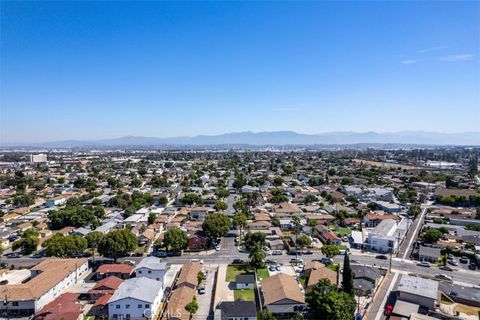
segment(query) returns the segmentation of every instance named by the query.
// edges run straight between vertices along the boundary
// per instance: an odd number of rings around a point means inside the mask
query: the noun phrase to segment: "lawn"
[[[331,230],[339,236],[341,237],[345,235],[350,235],[351,233],[351,229],[347,228],[337,228],[333,230]]]
[[[247,265],[230,265],[227,267],[227,271],[225,281],[230,282],[234,282],[236,278],[237,275],[244,274],[253,273],[253,270]]]
[[[264,268],[262,269],[257,269],[257,276],[259,281],[260,281],[269,277],[269,273],[267,269],[268,268]]]
[[[306,288],[307,282],[307,277],[304,275],[302,275],[299,279],[299,281],[303,288]]]
[[[243,289],[241,290],[234,290],[234,299],[235,301],[239,300],[248,301],[255,301],[254,290],[252,289]]]
[[[225,281],[230,282],[234,282],[236,278],[237,275],[254,273],[253,272],[253,270],[250,266],[246,265],[230,265],[227,267],[227,271]],[[266,267],[262,269],[257,269],[257,276],[259,281],[269,277],[269,273]]]

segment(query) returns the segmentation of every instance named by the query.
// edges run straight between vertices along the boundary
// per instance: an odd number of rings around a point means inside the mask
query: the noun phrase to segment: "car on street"
[[[384,314],[384,315],[388,316],[392,315],[393,307],[395,307],[391,304],[389,304],[385,307]]]
[[[272,250],[272,255],[282,255],[282,251],[280,250]]]
[[[303,251],[303,254],[308,255],[312,255],[313,253],[313,251],[311,250],[310,250]]]
[[[221,249],[220,245],[216,245],[215,248],[216,251],[219,251]]]
[[[242,264],[245,262],[241,259],[236,258],[236,259],[233,260],[233,264]]]
[[[463,256],[459,259],[460,263],[466,264],[469,263],[469,259],[465,256]]]
[[[268,270],[272,272],[276,271],[276,267],[272,265],[267,269],[270,269]]]
[[[333,264],[333,260],[329,258],[324,257],[322,258],[321,258],[320,262],[326,265],[330,265]]]
[[[448,271],[454,271],[451,267],[447,266],[442,266],[438,268],[441,270]]]
[[[198,294],[205,294],[206,290],[205,291],[205,287],[202,286],[198,288]]]
[[[135,261],[131,260],[124,260],[124,263],[129,265],[134,266],[135,265]]]
[[[458,261],[454,260],[447,260],[447,263],[454,266],[458,266],[459,265]]]
[[[201,264],[203,264],[203,260],[196,258],[194,258],[189,261],[193,262],[197,262]]]
[[[22,257],[22,254],[17,252],[14,252],[10,253],[4,255],[8,258],[18,258]]]
[[[444,280],[452,281],[452,277],[448,275],[442,274],[436,274],[434,277],[435,279]]]
[[[290,264],[303,264],[303,259],[299,258],[295,259],[292,259],[290,260]]]
[[[431,264],[429,262],[425,261],[422,261],[416,265],[418,266],[430,268],[431,266]]]
[[[470,270],[476,270],[477,269],[477,265],[474,263],[470,263],[468,267]]]
[[[276,267],[275,265],[275,270],[279,272],[280,270],[281,272],[281,268],[278,264]]]
[[[0,285],[6,285],[10,282],[7,280],[2,280],[1,282],[0,280]]]
[[[386,260],[389,258],[387,256],[383,255],[378,255],[374,258],[382,260]]]

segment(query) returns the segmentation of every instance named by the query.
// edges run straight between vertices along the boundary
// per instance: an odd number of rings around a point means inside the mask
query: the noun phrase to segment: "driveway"
[[[203,320],[212,318],[213,313],[211,313],[212,309],[212,305],[213,291],[214,281],[217,269],[217,266],[213,265],[205,265],[202,270],[205,273],[207,273],[207,279],[203,281],[200,285],[200,287],[205,287],[205,294],[197,294],[197,300],[199,307],[197,313],[193,317],[193,319]]]
[[[222,301],[234,301],[234,292],[229,287],[229,282],[225,281],[227,270],[228,265],[226,264],[221,264],[218,268],[217,281],[216,286],[215,305]]]

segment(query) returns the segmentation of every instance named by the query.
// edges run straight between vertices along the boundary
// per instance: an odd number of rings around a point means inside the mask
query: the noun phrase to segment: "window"
[[[129,309],[130,307],[130,305],[128,304],[126,304],[126,309]]]
[[[12,301],[12,306],[16,306],[15,307],[19,305],[18,301],[14,301],[13,303]]]
[[[150,308],[150,304],[145,304],[145,308]]]
[[[116,306],[116,309],[120,309],[120,305],[118,303]]]
[[[151,270],[148,270],[148,274],[151,274]]]
[[[138,304],[138,308],[142,308],[142,304]]]
[[[160,280],[157,276],[156,280],[159,281]]]
[[[140,270],[137,272],[140,274],[142,274],[142,271]]]

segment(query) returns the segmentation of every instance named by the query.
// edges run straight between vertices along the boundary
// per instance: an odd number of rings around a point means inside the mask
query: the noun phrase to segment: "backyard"
[[[246,274],[253,274],[253,270],[250,266],[246,265],[230,265],[227,267],[227,271],[225,281],[230,282],[235,282],[236,277],[237,275]],[[261,268],[263,269],[257,269],[257,276],[259,281],[269,277],[269,274],[267,269],[265,268]]]

